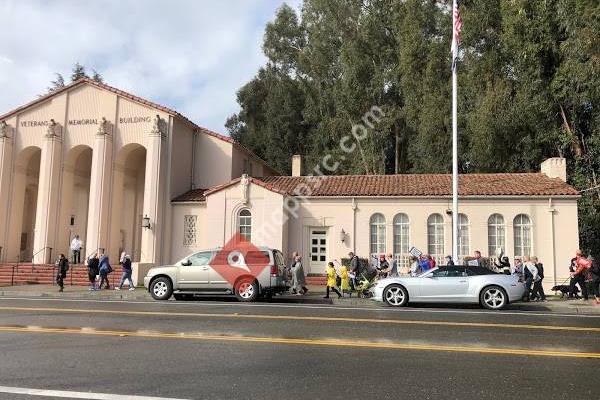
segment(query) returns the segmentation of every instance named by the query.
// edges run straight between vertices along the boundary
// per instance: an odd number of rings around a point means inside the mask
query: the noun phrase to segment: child
[[[346,266],[342,265],[340,268],[341,285],[341,289],[342,295],[345,293],[350,293],[351,295],[350,283],[349,274]]]
[[[338,299],[342,297],[342,295],[338,290],[336,287],[336,279],[337,275],[333,262],[329,262],[326,269],[327,276],[327,280],[326,295],[324,298],[329,298],[329,293],[330,289],[338,295]]]

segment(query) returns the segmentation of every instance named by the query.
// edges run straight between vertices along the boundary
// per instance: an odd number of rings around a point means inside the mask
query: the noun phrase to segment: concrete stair
[[[4,264],[0,266],[0,286],[39,284],[54,285],[57,269],[56,265],[24,264]],[[85,286],[89,285],[87,266],[83,265],[71,265],[66,277],[64,280],[65,285],[80,286]],[[114,272],[108,275],[111,286],[119,282],[122,274],[120,266],[117,266]]]

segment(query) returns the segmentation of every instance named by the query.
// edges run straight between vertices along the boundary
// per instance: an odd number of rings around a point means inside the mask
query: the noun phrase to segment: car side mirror
[[[188,259],[186,260],[183,262],[182,261],[182,266],[191,266],[192,264],[190,260]]]

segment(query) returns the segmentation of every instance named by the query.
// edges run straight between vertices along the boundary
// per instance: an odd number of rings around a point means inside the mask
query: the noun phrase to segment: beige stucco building
[[[345,258],[350,250],[360,255],[390,253],[406,264],[410,247],[414,246],[439,258],[451,252],[451,179],[449,175],[334,176],[316,178],[301,176],[300,157],[294,157],[293,176],[279,176],[262,160],[232,140],[198,126],[176,112],[111,87],[88,80],[82,80],[0,117],[0,261],[32,260],[40,263],[49,262],[59,253],[67,253],[72,235],[79,234],[85,243],[85,255],[100,250],[115,258],[123,251],[131,253],[141,272],[150,265],[172,262],[198,250],[223,245],[238,231],[255,243],[281,249],[286,255],[296,250],[304,254],[306,267],[310,273],[322,273],[327,260]],[[460,176],[459,256],[471,255],[476,249],[490,256],[500,246],[511,257],[536,254],[546,266],[546,286],[568,277],[567,265],[578,246],[577,191],[567,184],[565,159],[555,158],[542,163],[540,173],[514,174],[472,174]]]

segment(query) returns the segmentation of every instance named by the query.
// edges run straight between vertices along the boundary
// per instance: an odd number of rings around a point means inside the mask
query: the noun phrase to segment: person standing
[[[537,257],[533,256],[531,259],[532,262],[536,267],[538,275],[538,279],[534,282],[532,292],[532,300],[536,300],[538,299],[546,303],[546,296],[543,289],[542,282],[544,278],[544,273],[543,264],[539,262]]]
[[[390,265],[385,256],[385,254],[381,254],[377,263],[376,267],[378,271],[378,275],[382,278],[386,278],[391,269]]]
[[[387,259],[388,259],[388,263],[391,267],[390,272],[389,272],[388,276],[393,277],[398,277],[399,275],[398,264],[398,260],[394,259],[394,258],[392,254],[388,254]]]
[[[349,276],[347,267],[343,264],[340,268],[340,279],[341,283],[340,287],[342,295],[345,293],[349,293],[351,297],[351,292]]]
[[[414,277],[420,274],[423,271],[420,271],[420,265],[419,260],[416,256],[412,256],[409,258],[410,266],[409,270],[410,276]]]
[[[451,255],[447,255],[446,258],[446,266],[454,266],[455,264],[453,260]]]
[[[301,256],[295,252],[294,262],[291,269],[292,273],[292,285],[293,292],[298,295],[302,295],[308,293],[308,288],[306,287],[304,269],[303,270],[302,260]]]
[[[286,278],[289,280],[290,284],[290,288],[292,292],[292,294],[296,294],[295,288],[295,284],[293,274],[293,272],[292,272],[296,262],[296,258],[298,254],[295,250],[291,256],[291,260],[289,264],[286,268]]]
[[[81,261],[81,251],[83,243],[82,242],[79,237],[79,235],[75,235],[71,242],[70,248],[72,253],[72,263],[75,264],[79,264]]]
[[[123,257],[121,264],[122,268],[122,274],[119,286],[114,288],[117,290],[121,290],[126,280],[130,281],[129,282],[129,290],[131,291],[135,290],[135,288],[132,279],[132,265],[130,255],[126,254]]]
[[[96,278],[99,273],[99,260],[97,254],[98,253],[93,253],[88,260],[87,266],[88,270],[88,276],[90,284],[90,286],[89,290],[96,290]]]
[[[360,273],[360,264],[358,256],[356,256],[353,252],[349,252],[348,255],[350,259],[350,274],[352,286],[354,288],[358,287],[357,286],[357,280],[359,279]]]
[[[539,279],[537,269],[534,263],[532,263],[529,256],[524,256],[523,274],[526,288],[525,301],[528,302],[531,300],[531,296],[532,284]]]
[[[325,298],[329,298],[329,294],[330,290],[337,294],[339,299],[343,296],[342,295],[336,287],[337,275],[333,262],[329,262],[326,268],[327,278],[326,296],[323,297]]]
[[[60,254],[60,256],[58,262],[57,261],[58,266],[58,270],[56,278],[57,283],[59,287],[59,292],[63,292],[64,290],[64,279],[66,278],[68,269],[69,269],[69,264],[67,259],[64,254]]]
[[[105,255],[101,255],[99,259],[99,274],[101,279],[98,288],[100,290],[102,289],[102,285],[106,282],[106,289],[110,289],[110,286],[108,278],[108,274],[112,272],[112,268],[109,262],[109,258]]]
[[[515,274],[519,277],[519,281],[524,281],[523,274],[523,266],[522,262],[520,258],[515,258],[514,263],[514,269],[513,274]]]
[[[581,289],[584,302],[585,300],[586,302],[589,298],[585,277],[588,271],[592,264],[589,259],[584,256],[581,250],[577,250],[576,255],[576,262],[575,260],[576,267],[575,272],[571,275],[575,279],[575,283],[578,283]]]

